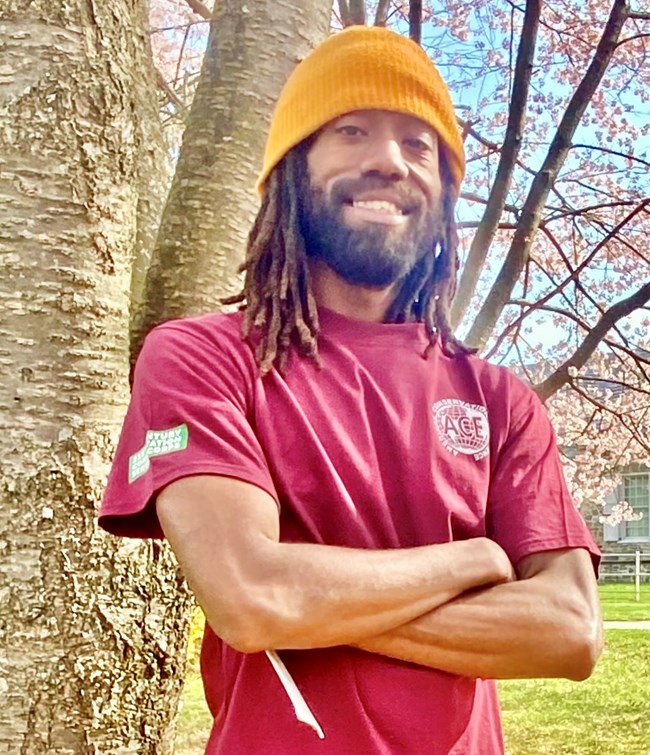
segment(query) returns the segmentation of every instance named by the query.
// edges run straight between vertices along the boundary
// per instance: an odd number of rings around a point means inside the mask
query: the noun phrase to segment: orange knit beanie
[[[381,27],[353,26],[330,37],[303,60],[293,71],[282,90],[273,115],[267,140],[263,167],[256,185],[261,194],[270,172],[290,149],[333,119],[349,112],[362,109],[383,109],[407,113],[419,117],[436,131],[456,188],[461,184],[465,168],[464,149],[449,92],[437,69],[422,49],[408,38]]]

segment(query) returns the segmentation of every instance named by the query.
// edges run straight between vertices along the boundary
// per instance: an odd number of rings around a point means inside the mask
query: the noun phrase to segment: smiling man
[[[99,520],[110,531],[127,536],[167,536],[208,620],[202,654],[202,674],[214,724],[206,753],[290,755],[496,754],[504,752],[494,678],[589,676],[600,650],[601,628],[593,569],[598,553],[566,489],[552,430],[533,392],[507,371],[478,360],[451,333],[447,317],[458,268],[454,208],[464,170],[463,148],[449,95],[434,65],[417,45],[385,29],[354,27],[332,37],[294,69],[273,115],[259,186],[263,203],[250,235],[239,311],[165,323],[149,334],[136,368],[134,390]],[[282,663],[311,711],[311,727],[300,722],[281,682]]]

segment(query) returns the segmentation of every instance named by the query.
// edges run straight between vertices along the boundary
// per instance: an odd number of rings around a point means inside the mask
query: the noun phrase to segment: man
[[[464,169],[463,150],[448,92],[433,65],[417,45],[385,29],[354,27],[330,38],[295,69],[280,97],[271,126],[261,179],[262,205],[249,240],[241,311],[166,323],[150,333],[136,368],[134,391],[99,522],[112,532],[134,536],[167,536],[208,620],[201,663],[207,699],[215,720],[207,752],[232,754],[381,753],[489,755],[503,751],[494,678],[559,676],[579,680],[589,675],[600,650],[600,623],[593,568],[598,553],[567,492],[551,428],[536,396],[513,376],[472,356],[451,334],[447,316],[456,276],[456,239],[453,211]],[[324,739],[297,719],[266,652],[276,650],[323,731]]]

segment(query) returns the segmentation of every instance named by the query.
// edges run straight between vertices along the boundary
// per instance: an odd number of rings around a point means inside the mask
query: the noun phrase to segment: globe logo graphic
[[[477,458],[481,457],[488,446],[489,438],[489,427],[486,408],[480,405],[467,403],[457,399],[444,399],[435,403],[432,408],[434,416],[437,433],[444,447],[453,452],[473,455]]]

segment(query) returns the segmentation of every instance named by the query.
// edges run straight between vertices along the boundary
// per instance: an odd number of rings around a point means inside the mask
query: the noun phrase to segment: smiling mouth
[[[399,207],[391,201],[385,200],[359,200],[349,199],[344,202],[348,206],[399,216],[404,216],[410,214],[407,209]]]

